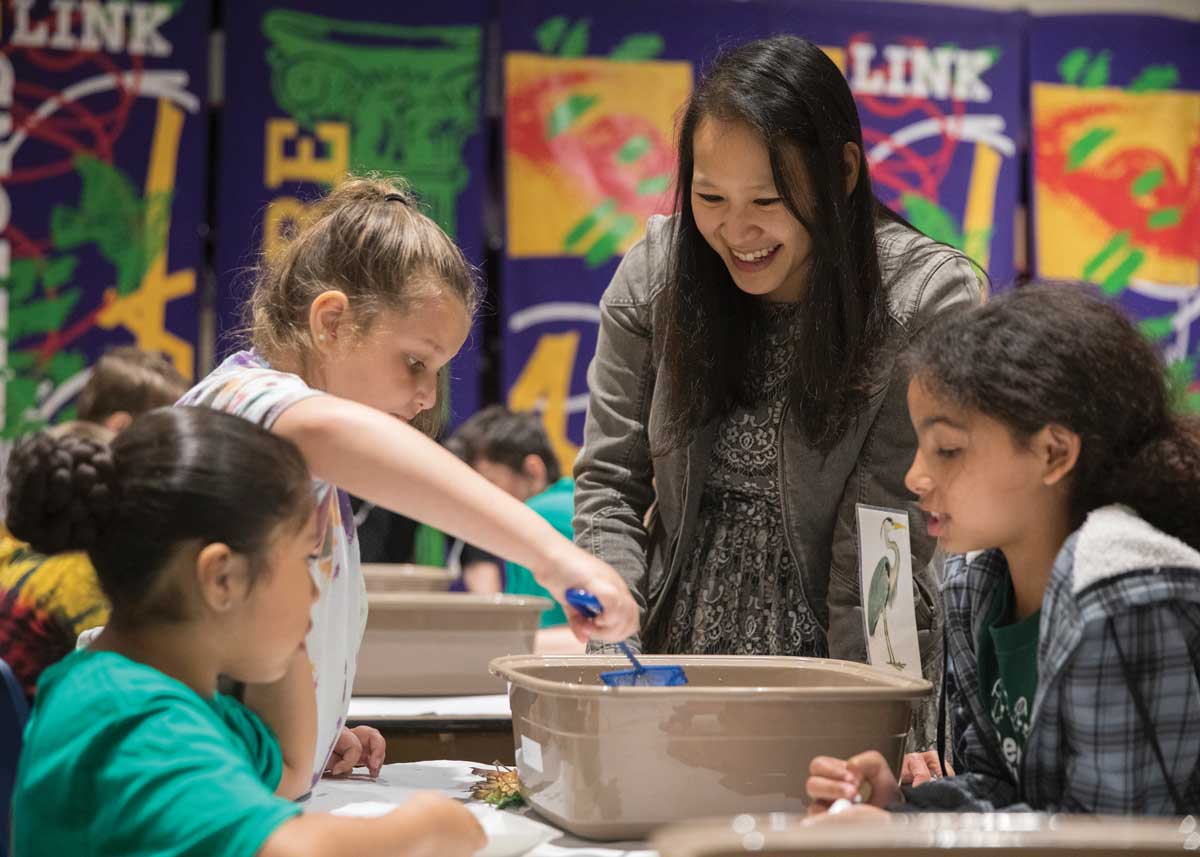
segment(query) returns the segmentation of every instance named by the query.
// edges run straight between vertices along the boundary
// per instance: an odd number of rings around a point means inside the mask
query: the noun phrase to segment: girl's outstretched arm
[[[456,457],[408,425],[378,410],[333,396],[318,396],[301,401],[284,411],[272,428],[298,445],[314,475],[364,499],[441,530],[530,569],[537,580],[562,603],[565,590],[576,586],[591,590],[603,603],[604,614],[587,621],[570,609],[571,626],[579,638],[623,639],[637,631],[638,611],[625,583],[611,567],[575,546],[535,512],[483,478]]]

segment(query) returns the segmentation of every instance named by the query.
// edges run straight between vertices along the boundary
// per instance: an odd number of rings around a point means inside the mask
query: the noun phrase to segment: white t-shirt
[[[320,778],[346,719],[355,675],[358,652],[364,634],[368,607],[353,517],[348,495],[329,483],[314,478],[313,483],[321,548],[311,570],[321,592],[312,612],[312,629],[307,638],[307,651],[312,663],[317,703],[317,742],[312,780],[313,786]],[[308,386],[298,375],[276,371],[255,351],[242,351],[231,356],[185,395],[177,404],[203,406],[240,416],[269,430],[280,415],[297,402],[325,394]]]

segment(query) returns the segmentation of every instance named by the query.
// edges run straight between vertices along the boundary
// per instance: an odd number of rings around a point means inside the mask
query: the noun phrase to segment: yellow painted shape
[[[291,231],[301,229],[313,219],[314,209],[312,205],[308,204],[293,196],[281,196],[271,201],[265,210],[263,233],[263,253],[270,259],[286,246]]]
[[[846,74],[846,54],[845,49],[833,46],[819,46],[821,51],[830,57],[844,75]]]
[[[314,127],[315,137],[302,133],[294,120],[282,118],[269,118],[266,124],[264,182],[267,188],[277,188],[285,182],[310,182],[333,186],[340,182],[348,171],[350,138],[349,124],[342,122],[317,122]],[[324,143],[327,151],[323,156],[317,156],[316,141]],[[295,144],[295,155],[288,156],[285,148],[288,141]]]
[[[168,240],[151,263],[138,288],[126,296],[118,296],[115,289],[106,290],[104,297],[105,306],[97,317],[97,325],[108,330],[124,325],[134,336],[138,348],[165,353],[185,378],[191,380],[194,374],[194,350],[192,344],[167,330],[165,316],[167,302],[195,293],[196,279],[194,268],[167,274]],[[145,188],[147,198],[174,191],[179,143],[184,122],[184,112],[165,99],[159,99],[157,117],[152,141]],[[170,222],[168,218],[166,234],[170,235]]]
[[[570,472],[579,450],[567,437],[567,403],[579,339],[579,332],[566,332],[558,334],[545,334],[541,336],[529,359],[508,394],[508,407],[515,411],[541,410],[543,422],[563,472]]]
[[[1150,148],[1162,154],[1185,181],[1197,182],[1200,178],[1188,175],[1189,147],[1200,146],[1200,91],[1178,91],[1135,93],[1109,87],[1087,89],[1059,84],[1034,83],[1031,102],[1033,127],[1045,126],[1063,112],[1087,105],[1102,105],[1115,108],[1067,128],[1062,144],[1065,148],[1093,127],[1113,127],[1118,132],[1096,148],[1082,168],[1101,163],[1114,152],[1126,148]],[[1117,231],[1099,215],[1074,196],[1051,189],[1035,171],[1034,199],[1037,227],[1034,237],[1040,275],[1050,278],[1079,278],[1084,268],[1112,239]],[[1147,257],[1134,275],[1138,279],[1164,284],[1193,285],[1200,282],[1200,261],[1184,257],[1168,256],[1151,247],[1138,245]],[[1108,265],[1115,266],[1125,255],[1121,254]],[[1127,205],[1137,205],[1131,191]]]
[[[986,143],[976,143],[972,168],[968,188],[967,202],[965,212],[963,234],[968,236],[991,228],[994,222],[995,202],[999,176],[1003,161],[1001,155]],[[990,240],[979,244],[980,250],[971,258],[983,269],[987,270],[990,253]]]
[[[529,53],[514,52],[505,55],[505,96],[552,76],[581,72],[589,75],[588,80],[548,96],[547,104],[561,102],[572,94],[594,97],[598,99],[567,133],[581,134],[598,119],[616,114],[636,116],[646,120],[666,144],[673,147],[675,115],[691,91],[692,64],[682,61],[621,62],[600,58],[562,58]],[[574,226],[604,200],[594,195],[561,165],[534,163],[506,147],[508,251],[513,258],[583,256],[592,242],[585,240],[569,251],[563,241]],[[645,218],[638,217],[639,224],[616,250],[622,254],[643,235]],[[670,208],[670,190],[662,196],[663,210]]]

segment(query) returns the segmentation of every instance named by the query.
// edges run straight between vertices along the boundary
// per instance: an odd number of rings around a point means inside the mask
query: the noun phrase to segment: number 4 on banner
[[[558,334],[545,334],[540,337],[532,355],[516,381],[509,390],[508,407],[514,411],[541,410],[543,422],[563,472],[570,473],[579,449],[567,438],[567,404],[579,338],[578,331]]]

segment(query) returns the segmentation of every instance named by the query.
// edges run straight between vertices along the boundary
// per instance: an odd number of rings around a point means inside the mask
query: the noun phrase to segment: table
[[[385,765],[378,778],[373,780],[364,774],[345,779],[322,779],[315,790],[302,803],[305,812],[327,812],[352,803],[372,802],[400,803],[418,791],[438,791],[455,798],[466,799],[471,785],[477,779],[470,774],[470,767],[478,767],[478,763],[443,760]],[[561,837],[528,852],[527,857],[657,857],[657,853],[641,842],[613,843],[595,843],[563,833]],[[549,825],[527,807],[518,811]]]
[[[412,762],[452,758],[476,758],[510,765],[514,764],[514,747],[509,702],[506,694],[453,697],[354,697],[351,701],[347,718],[348,726],[368,725],[380,730],[388,742],[386,762]]]

